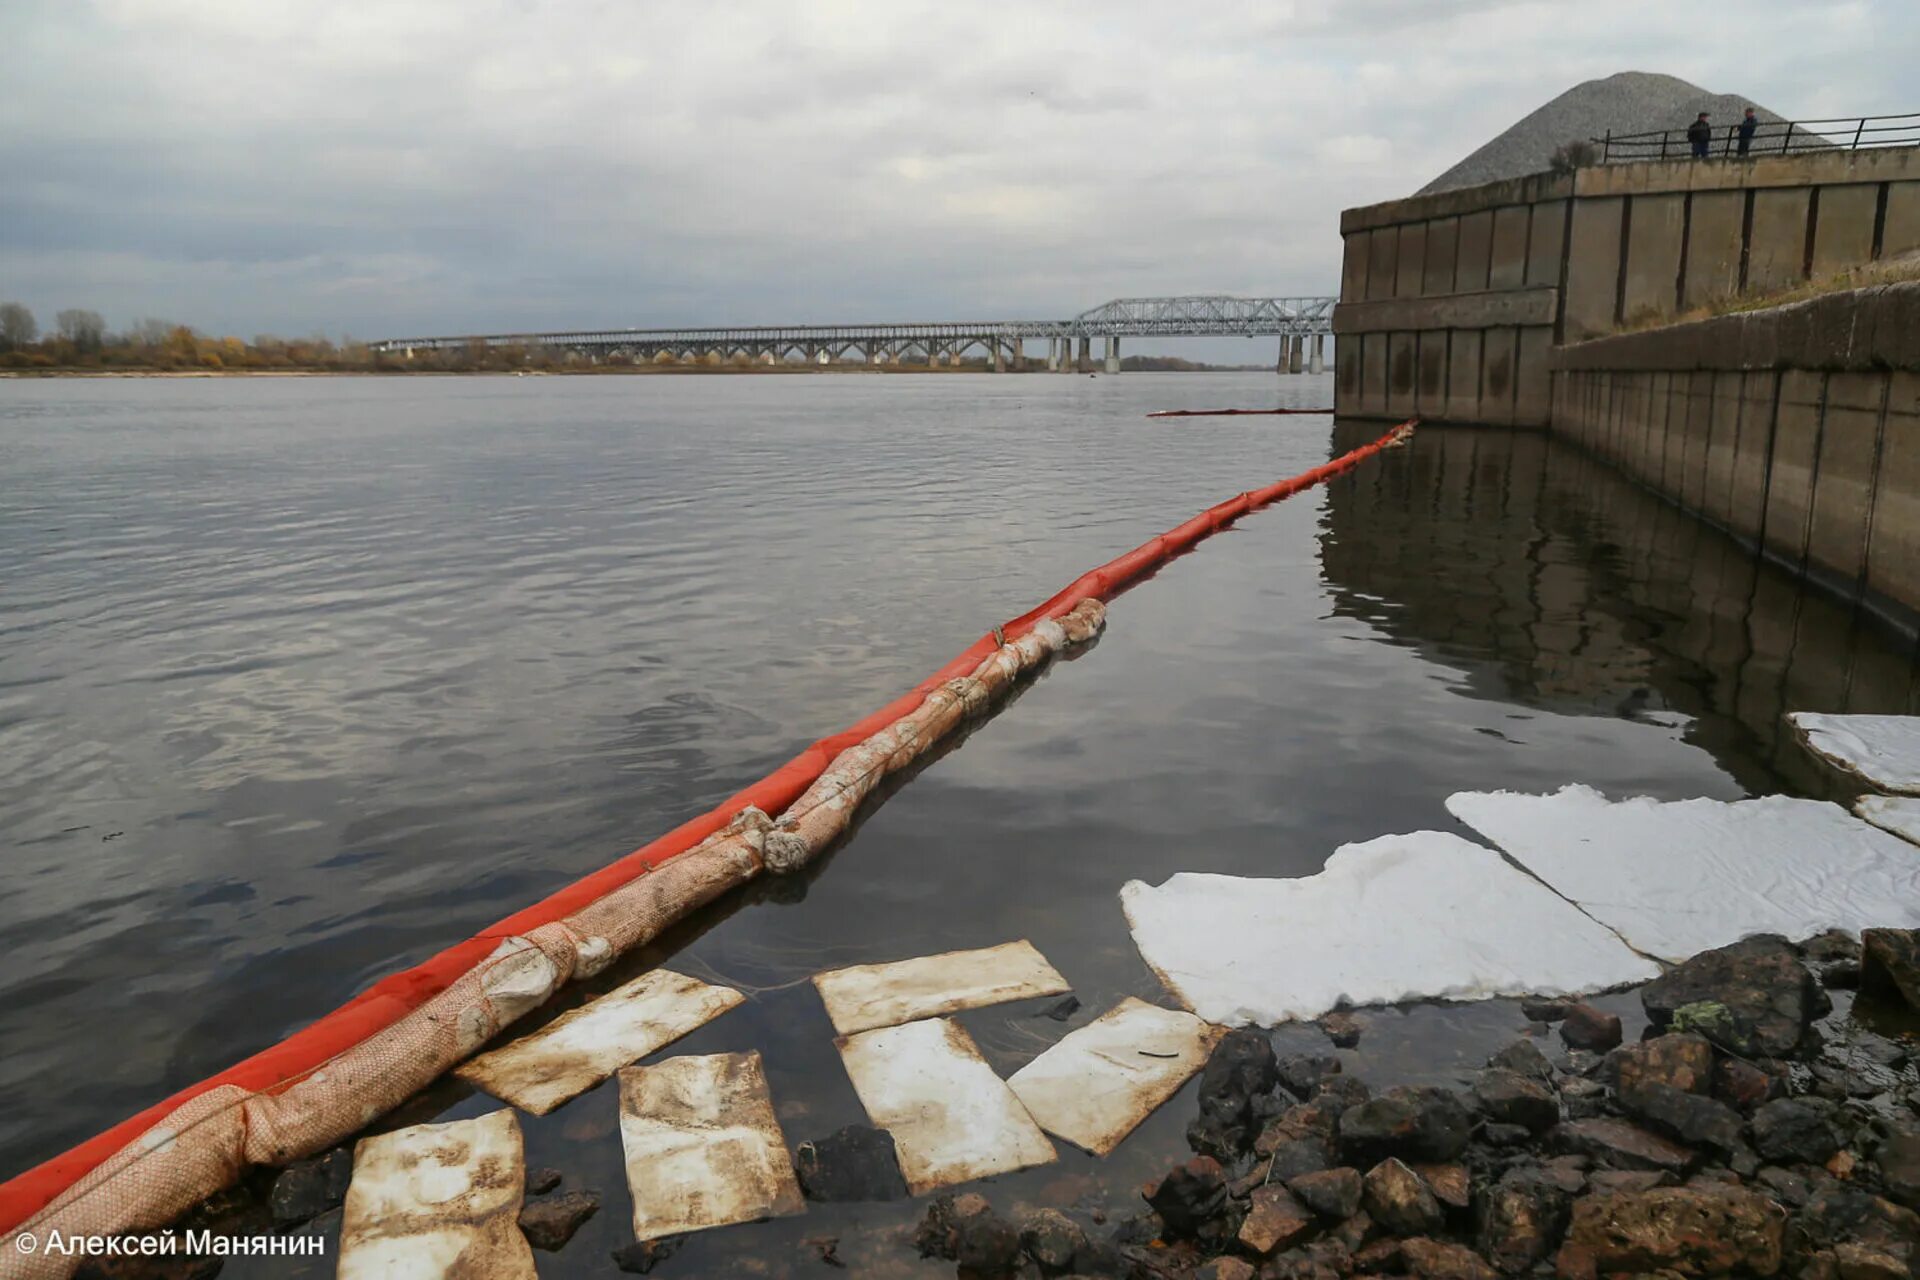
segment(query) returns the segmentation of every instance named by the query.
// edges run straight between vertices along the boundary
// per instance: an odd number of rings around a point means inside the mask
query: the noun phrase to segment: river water
[[[12,1174],[295,1029],[367,985],[646,841],[894,696],[1001,619],[1020,613],[1087,568],[1237,491],[1308,468],[1382,429],[1316,417],[1146,420],[1154,408],[1330,403],[1330,378],[1129,374],[1120,377],[850,376],[0,381],[0,1177]],[[1457,788],[1553,789],[1569,781],[1668,798],[1832,791],[1781,729],[1786,710],[1920,711],[1915,650],[1574,451],[1530,433],[1435,429],[1356,472],[1246,520],[1116,601],[1105,637],[912,782],[812,874],[725,903],[593,985],[601,990],[663,960],[754,997],[673,1051],[761,1050],[791,1143],[862,1119],[807,976],[818,969],[1030,938],[1076,986],[1083,1023],[1126,994],[1164,998],[1129,943],[1115,891],[1182,870],[1309,875],[1339,843],[1424,827],[1457,830],[1441,804]],[[845,1207],[697,1237],[657,1275],[785,1274],[826,1233],[899,1263],[917,1205]],[[605,1193],[606,1207],[544,1273],[594,1274],[628,1234],[610,1086],[527,1126],[529,1156]],[[1499,1003],[1379,1013],[1362,1048],[1371,1078],[1445,1078],[1513,1029],[1516,1014]],[[995,1204],[1123,1202],[1182,1148],[1183,1095],[1103,1163],[1062,1147],[1060,1163],[995,1181]],[[1003,1074],[1064,1030],[1019,1004],[962,1017]],[[496,1104],[443,1083],[401,1119],[472,1116]]]

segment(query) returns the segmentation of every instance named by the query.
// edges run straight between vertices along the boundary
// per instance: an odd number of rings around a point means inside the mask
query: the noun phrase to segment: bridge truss
[[[1313,339],[1312,371],[1319,372],[1335,299],[1331,297],[1237,297],[1222,295],[1116,299],[1069,319],[559,331],[384,339],[370,344],[374,350],[413,356],[416,352],[493,348],[556,349],[597,361],[700,363],[836,363],[957,365],[977,354],[990,360],[996,371],[1025,366],[1028,340],[1043,339],[1047,344],[1047,368],[1068,371],[1091,369],[1091,340],[1104,339],[1106,370],[1118,373],[1120,338],[1144,336],[1278,336],[1281,340],[1280,370],[1300,372],[1306,340]]]

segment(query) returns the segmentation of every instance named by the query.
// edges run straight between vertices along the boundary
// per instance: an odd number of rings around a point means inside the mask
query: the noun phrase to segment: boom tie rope
[[[1307,472],[1228,499],[1077,579],[1037,608],[989,632],[901,698],[805,751],[717,807],[413,968],[392,975],[300,1031],[0,1186],[0,1280],[67,1274],[78,1261],[18,1249],[21,1232],[105,1235],[161,1226],[235,1181],[248,1165],[284,1163],[331,1148],[419,1091],[574,978],[592,976],[689,913],[762,872],[797,872],[845,834],[860,804],[882,779],[907,767],[1054,654],[1092,639],[1104,625],[1106,601],[1240,517],[1314,486],[1410,439],[1417,420],[1409,420],[1375,440]]]

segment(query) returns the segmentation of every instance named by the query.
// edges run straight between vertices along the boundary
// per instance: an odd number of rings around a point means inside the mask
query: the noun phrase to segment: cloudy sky
[[[591,326],[1067,315],[1116,295],[1174,292],[1325,293],[1337,286],[1339,208],[1405,194],[1573,82],[1626,69],[1664,71],[1797,117],[1919,110],[1920,7],[1913,0],[1545,3],[1391,0],[986,3],[519,0],[0,0],[0,297],[26,301],[46,324],[61,306],[99,309],[115,327],[147,315],[184,320],[210,332],[357,335]]]

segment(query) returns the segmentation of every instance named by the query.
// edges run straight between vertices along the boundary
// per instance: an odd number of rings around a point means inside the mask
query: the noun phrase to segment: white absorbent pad
[[[654,1052],[743,1002],[742,993],[662,969],[651,971],[577,1009],[571,1010],[532,1034],[460,1066],[455,1075],[524,1110],[540,1116],[608,1078],[614,1071]]]
[[[1072,988],[1028,941],[1022,940],[984,949],[952,952],[887,963],[855,966],[818,974],[813,979],[836,1031],[844,1035],[1013,1000],[1065,993]]]
[[[683,1232],[800,1213],[805,1207],[781,1129],[778,1124],[758,1052],[672,1058],[651,1066],[621,1069],[619,1125],[633,1206],[635,1239],[643,1241]]]
[[[1171,991],[1208,1022],[1227,1026],[1314,1019],[1342,1005],[1382,1004],[1429,998],[1463,1000],[1528,994],[1559,995],[1593,991],[1653,978],[1660,970],[1606,929],[1493,851],[1451,834],[1423,831],[1341,846],[1315,876],[1291,879],[1258,879],[1199,873],[1178,873],[1156,889],[1136,880],[1122,887],[1121,899],[1137,948]]]
[[[536,1280],[532,1252],[517,1224],[525,1184],[522,1135],[512,1110],[503,1109],[478,1118],[410,1127],[364,1139],[356,1145],[352,1178],[344,1203],[338,1275],[342,1280],[383,1280],[397,1276],[471,1276],[485,1280]]]
[[[1803,712],[1790,714],[1787,719],[1814,753],[1883,791],[1920,795],[1920,717],[1889,715],[1841,715]]]
[[[1073,1031],[1009,1078],[1008,1085],[1041,1128],[1095,1155],[1106,1155],[1202,1067],[1222,1032],[1190,1013],[1160,1008],[1130,996],[1100,1018]]]
[[[1863,819],[1882,829],[1903,837],[1913,843],[1920,844],[1920,797],[1871,795],[1863,797],[1855,802],[1854,811]]]
[[[949,1185],[1056,1160],[1057,1152],[1010,1089],[987,1064],[966,1032],[950,1019],[931,1019],[868,1031],[835,1041],[854,1087],[873,1124],[891,1131],[904,1180],[915,1196]]]
[[[1675,962],[1757,933],[1778,933],[1796,941],[1827,930],[1920,924],[1920,850],[1829,803],[1778,796],[1733,802],[1700,799],[1666,803],[1643,797],[1614,802],[1587,786],[1571,785],[1552,795],[1464,792],[1447,799],[1450,811],[1646,954]]]

